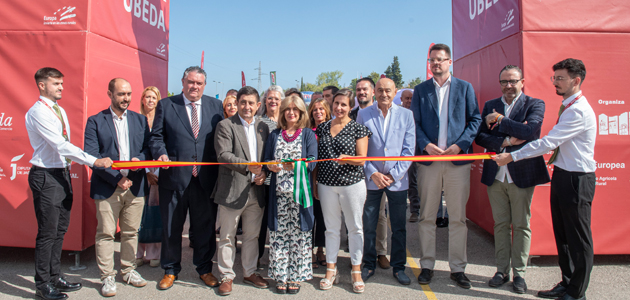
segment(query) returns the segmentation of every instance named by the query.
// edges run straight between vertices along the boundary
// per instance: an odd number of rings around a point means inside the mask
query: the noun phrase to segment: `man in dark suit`
[[[359,110],[366,108],[370,106],[374,103],[374,98],[375,84],[373,80],[369,77],[365,77],[358,80],[356,84],[356,95],[358,106],[350,111],[349,115],[355,122],[357,119]]]
[[[133,170],[120,170],[93,168],[90,190],[90,197],[96,201],[96,216],[98,221],[95,240],[95,247],[102,285],[101,294],[107,297],[116,295],[114,260],[114,237],[119,221],[121,232],[121,245],[120,249],[121,271],[124,281],[137,287],[144,287],[147,283],[136,271],[135,259],[138,242],[138,230],[142,216],[144,204],[144,198],[148,191],[144,168]],[[146,117],[127,109],[131,101],[132,88],[128,81],[121,78],[114,78],[109,82],[107,94],[111,101],[110,107],[88,118],[86,126],[84,148],[86,152],[96,157],[110,157],[124,161],[134,161],[150,159],[148,144],[150,133]]]
[[[434,77],[416,86],[414,90],[411,107],[416,123],[417,150],[424,155],[454,155],[472,152],[472,143],[476,136],[481,120],[477,102],[472,85],[465,81],[450,76],[449,68],[452,63],[450,48],[443,44],[436,44],[431,47],[429,60]],[[421,162],[418,168],[418,184],[421,200],[419,229],[421,250],[421,273],[417,280],[422,284],[428,284],[432,278],[436,255],[436,219],[442,192],[450,214],[449,237],[449,263],[451,271],[451,277],[461,288],[471,288],[471,283],[464,273],[467,262],[466,249],[467,236],[466,217],[466,204],[469,196],[470,182],[470,161],[446,162]]]
[[[255,273],[259,254],[258,241],[265,205],[265,189],[263,185],[266,175],[261,165],[255,166],[228,164],[219,167],[219,177],[212,196],[219,207],[219,221],[221,228],[217,260],[222,279],[219,289],[219,295],[229,295],[232,290],[232,282],[235,277],[234,268],[236,249],[235,238],[239,221],[242,217],[242,235],[241,260],[244,272],[244,282],[259,288],[268,288],[268,283],[260,275]],[[255,118],[255,114],[261,104],[258,92],[254,88],[246,86],[241,89],[237,95],[238,114],[220,122],[217,127],[215,139],[215,149],[218,156],[218,162],[231,163],[262,162],[264,145],[270,130],[266,123],[259,118]]]
[[[506,166],[499,167],[494,160],[484,160],[482,183],[488,186],[487,190],[495,224],[494,229],[495,251],[497,271],[488,284],[492,287],[498,287],[509,281],[510,268],[513,272],[513,291],[521,294],[526,292],[527,286],[524,279],[529,253],[531,238],[530,220],[531,216],[531,204],[535,186],[549,182],[550,180],[543,157],[538,156],[532,158],[510,163]],[[522,93],[524,82],[521,69],[513,65],[507,65],[500,72],[500,83],[503,97],[485,102],[481,118],[486,122],[480,126],[476,143],[491,152],[502,153],[510,153],[521,148],[526,144],[539,138],[545,110],[545,104],[542,100],[533,98]]]
[[[218,286],[218,280],[212,274],[212,258],[216,250],[215,231],[216,205],[210,196],[218,176],[218,166],[188,166],[184,167],[164,168],[160,171],[159,184],[159,195],[163,226],[161,264],[166,273],[157,288],[164,290],[171,287],[181,269],[181,243],[183,227],[188,210],[190,212],[190,221],[195,237],[193,256],[193,262],[200,277],[208,286]],[[186,68],[182,80],[183,89],[181,94],[166,98],[158,102],[150,142],[150,148],[154,158],[161,161],[216,162],[217,158],[213,145],[216,126],[223,118],[222,102],[202,94],[206,85],[206,72],[198,66]]]

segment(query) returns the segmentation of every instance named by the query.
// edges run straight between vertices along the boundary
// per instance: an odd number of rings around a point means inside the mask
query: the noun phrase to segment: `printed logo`
[[[598,104],[609,105],[621,105],[625,104],[625,101],[623,100],[604,100],[600,99],[598,102]]]
[[[77,21],[69,20],[76,17],[76,13],[73,12],[77,7],[69,6],[65,6],[55,11],[52,16],[43,16],[44,25],[75,25]]]
[[[158,29],[162,29],[165,33],[165,22],[164,13],[160,6],[159,12],[155,5],[149,2],[149,0],[123,0],[123,4],[126,11],[131,13],[133,9],[133,15],[137,18],[148,24],[157,28]]]
[[[5,117],[5,113],[4,112],[0,114],[0,131],[5,130],[11,131],[12,129],[12,117],[8,116]]]
[[[156,48],[157,54],[161,56],[166,57],[166,45],[163,43],[162,43],[157,47]]]
[[[482,12],[489,10],[493,5],[494,4],[495,4],[500,0],[469,0],[469,14],[470,20],[474,20],[475,17],[482,14]]]
[[[510,9],[512,10],[509,10],[505,18],[503,23],[501,25],[501,31],[504,31],[514,26],[513,20],[515,18],[513,14],[514,13],[514,9]]]
[[[599,131],[599,135],[629,135],[629,130],[628,126],[629,122],[629,117],[628,112],[624,112],[617,116],[608,116],[605,114],[600,114],[598,120]]]
[[[12,158],[11,161],[12,162],[10,166],[12,170],[12,174],[10,178],[11,181],[13,181],[19,173],[20,175],[24,174],[23,170],[27,169],[26,175],[27,173],[28,175],[28,171],[30,171],[30,168],[28,167],[17,167],[17,161],[18,161],[26,154],[21,154],[23,155],[19,155]]]

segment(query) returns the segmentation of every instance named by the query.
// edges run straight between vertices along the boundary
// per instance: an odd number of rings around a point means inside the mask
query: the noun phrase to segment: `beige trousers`
[[[419,224],[421,268],[434,269],[436,256],[436,219],[442,192],[444,190],[444,198],[449,214],[449,256],[449,265],[452,272],[464,272],[467,262],[467,242],[466,205],[469,197],[470,185],[470,164],[457,166],[450,162],[433,162],[429,167],[418,163],[418,187],[421,201],[420,208],[420,219]]]
[[[97,227],[95,239],[95,246],[97,263],[100,270],[101,280],[109,276],[115,276],[116,272],[114,269],[114,258],[115,246],[114,237],[119,223],[121,234],[120,258],[121,262],[121,273],[125,275],[136,268],[135,261],[138,242],[138,231],[141,221],[145,201],[144,197],[135,197],[130,190],[122,190],[119,186],[110,198],[102,200],[95,200],[96,207]]]
[[[388,216],[386,213],[386,206],[387,198],[384,192],[383,194],[380,209],[378,222],[376,232],[376,247],[377,255],[387,255],[387,250]]]
[[[242,209],[234,209],[219,205],[220,238],[218,245],[217,263],[222,278],[235,279],[235,273],[233,269],[235,259],[236,249],[235,237],[237,232],[237,228],[240,218],[243,217],[242,228],[243,233],[241,239],[242,244],[241,249],[241,260],[244,272],[244,277],[249,277],[256,271],[258,256],[258,240],[260,232],[261,222],[265,210],[259,206],[258,201],[253,200],[252,194],[256,187],[250,187],[249,199]]]

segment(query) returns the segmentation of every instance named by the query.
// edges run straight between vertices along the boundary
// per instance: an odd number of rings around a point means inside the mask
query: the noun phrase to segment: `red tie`
[[[191,117],[192,129],[195,139],[197,139],[199,131],[199,122],[197,112],[197,107],[196,103],[191,103]],[[192,173],[194,177],[198,177],[198,166],[194,165]],[[193,161],[197,162],[197,158],[195,154],[195,160]]]

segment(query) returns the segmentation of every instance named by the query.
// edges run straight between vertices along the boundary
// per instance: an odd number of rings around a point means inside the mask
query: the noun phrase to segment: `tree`
[[[408,83],[407,87],[410,88],[414,89],[413,88],[417,85],[420,84],[423,80],[419,77],[417,77],[413,79]]]
[[[402,88],[404,83],[400,69],[399,61],[397,56],[394,56],[392,64],[385,70],[385,74],[387,78],[389,78],[393,80],[397,88]]]
[[[343,72],[337,70],[335,71],[327,72],[323,72],[318,75],[316,79],[316,85],[322,87],[322,88],[326,86],[331,85],[338,87],[339,87],[339,81],[343,75]]]
[[[303,76],[301,79],[300,91],[304,91],[305,86],[303,80]]]
[[[305,83],[303,89],[302,87],[301,91],[305,91],[320,92],[323,90],[323,87],[320,87],[314,84],[310,83]]]
[[[380,74],[376,72],[372,71],[368,76],[365,77],[371,78],[374,82],[375,84],[380,78]],[[359,79],[352,79],[349,87],[348,88],[352,89],[354,91],[356,91],[356,85]]]

